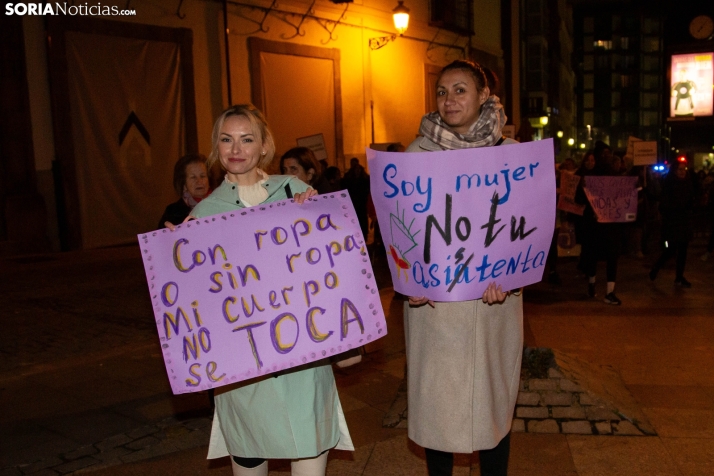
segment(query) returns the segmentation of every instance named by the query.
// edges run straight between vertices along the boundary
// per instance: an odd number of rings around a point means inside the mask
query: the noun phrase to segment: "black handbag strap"
[[[292,192],[289,184],[286,184],[284,188],[286,193],[287,198],[291,199],[293,198],[293,194]]]
[[[501,136],[501,138],[493,145],[496,146],[501,145],[504,141],[506,138],[505,136]]]

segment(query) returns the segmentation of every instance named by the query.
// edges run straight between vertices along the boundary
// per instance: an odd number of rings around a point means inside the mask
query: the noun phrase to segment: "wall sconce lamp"
[[[540,124],[544,126],[548,124],[549,120],[547,116],[541,116],[539,120]]]
[[[575,142],[576,141],[572,138],[569,138],[568,141],[568,145],[572,147],[573,145],[574,147]]]
[[[558,130],[556,134],[558,138],[562,138],[564,136],[564,132],[562,130]]]
[[[397,29],[397,34],[375,38],[369,38],[369,45],[370,49],[375,50],[380,49],[391,41],[394,41],[398,36],[402,36],[407,30],[409,22],[409,15],[410,9],[403,5],[403,1],[399,0],[397,6],[392,10],[393,14],[393,20],[396,31]]]

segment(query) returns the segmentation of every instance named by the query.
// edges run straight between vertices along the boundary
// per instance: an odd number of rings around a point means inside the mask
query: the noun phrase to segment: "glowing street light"
[[[408,28],[409,22],[409,15],[410,9],[403,5],[403,1],[398,1],[398,5],[393,10],[393,19],[395,28],[400,36],[404,34]]]

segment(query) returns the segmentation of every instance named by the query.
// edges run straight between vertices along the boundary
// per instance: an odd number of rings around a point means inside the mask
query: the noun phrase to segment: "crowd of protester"
[[[706,252],[698,257],[703,261],[708,260],[714,251],[714,164],[707,164],[696,172],[688,161],[678,159],[666,165],[665,170],[657,170],[651,166],[635,166],[631,156],[614,151],[605,143],[597,141],[594,148],[573,157],[566,158],[556,165],[558,181],[561,174],[568,173],[584,177],[592,175],[623,176],[637,176],[638,203],[636,221],[627,223],[598,223],[583,191],[583,180],[579,184],[575,202],[585,206],[582,216],[558,210],[560,240],[554,237],[554,242],[564,243],[568,248],[580,245],[578,269],[588,279],[587,294],[596,298],[596,263],[601,260],[607,262],[607,288],[604,301],[609,304],[621,304],[614,292],[618,257],[624,254],[637,259],[649,258],[652,264],[649,275],[650,280],[655,281],[660,271],[670,259],[676,256],[674,284],[687,289],[692,285],[684,276],[689,242],[695,236],[710,236]],[[560,279],[552,266],[548,278],[549,282],[559,285]],[[568,233],[575,234],[574,239],[566,239]]]

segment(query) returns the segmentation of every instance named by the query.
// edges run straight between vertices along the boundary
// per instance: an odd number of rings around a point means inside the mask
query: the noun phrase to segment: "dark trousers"
[[[669,259],[671,259],[676,253],[676,279],[678,280],[682,279],[686,262],[689,240],[673,240],[667,241],[667,245],[664,249],[658,260],[654,263],[653,270],[655,273],[659,271]]]
[[[508,462],[510,451],[510,432],[501,440],[495,448],[488,450],[483,450],[479,451],[480,466],[480,472],[481,476],[507,476]],[[452,476],[454,456],[453,453],[446,452],[425,448],[427,467],[429,476]]]
[[[622,239],[622,228],[620,224],[610,223],[605,224],[593,223],[584,230],[586,234],[583,244],[581,259],[583,271],[589,277],[593,277],[596,275],[597,263],[600,260],[606,260],[606,276],[608,282],[615,282],[616,278],[620,244]]]

